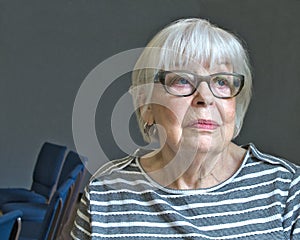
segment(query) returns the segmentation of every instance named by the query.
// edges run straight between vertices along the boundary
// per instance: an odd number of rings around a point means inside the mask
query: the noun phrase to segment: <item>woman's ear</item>
[[[148,104],[144,105],[140,107],[140,111],[141,117],[146,124],[147,122],[147,125],[153,125],[154,123],[154,118],[152,109],[152,105],[151,104]]]

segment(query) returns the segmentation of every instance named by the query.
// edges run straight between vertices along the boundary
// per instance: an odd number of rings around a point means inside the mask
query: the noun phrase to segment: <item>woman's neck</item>
[[[163,186],[175,189],[195,189],[212,187],[221,183],[233,175],[241,165],[245,150],[234,144],[235,143],[229,143],[222,151],[200,152],[182,151],[176,153],[165,146],[158,152],[152,156],[143,158],[141,160],[141,165],[151,178]]]

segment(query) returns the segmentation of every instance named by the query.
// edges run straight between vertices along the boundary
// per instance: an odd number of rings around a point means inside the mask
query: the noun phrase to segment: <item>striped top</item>
[[[248,150],[241,166],[235,174],[224,182],[211,188],[194,190],[177,190],[161,187],[150,179],[140,166],[136,156],[130,156],[107,164],[97,172],[86,188],[79,207],[71,235],[75,239],[162,239],[258,239],[262,240],[287,239],[300,239],[300,168],[288,161],[259,152],[254,145],[245,146]]]

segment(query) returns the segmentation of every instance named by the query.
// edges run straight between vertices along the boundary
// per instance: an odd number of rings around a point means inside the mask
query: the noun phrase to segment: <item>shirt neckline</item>
[[[141,165],[140,162],[141,155],[137,156],[138,155],[134,156],[136,164],[139,169],[143,175],[149,182],[153,187],[168,193],[177,194],[188,195],[206,193],[216,191],[221,188],[233,181],[242,170],[244,167],[250,155],[250,149],[251,149],[250,145],[244,145],[240,147],[247,149],[245,150],[247,150],[244,156],[242,163],[239,168],[231,177],[217,185],[208,188],[194,189],[174,189],[166,187],[165,187],[161,185],[150,177],[145,171]]]

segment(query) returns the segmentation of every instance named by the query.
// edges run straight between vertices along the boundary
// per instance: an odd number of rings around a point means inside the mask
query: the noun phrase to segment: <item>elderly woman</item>
[[[251,97],[251,76],[246,52],[235,36],[201,19],[185,19],[174,22],[158,33],[147,46],[137,62],[133,75],[132,92],[138,121],[144,137],[148,142],[159,140],[160,147],[155,150],[140,149],[130,156],[112,162],[104,166],[94,175],[86,189],[80,205],[71,235],[76,239],[266,239],[300,239],[299,209],[300,205],[300,185],[299,168],[290,162],[259,152],[253,144],[238,146],[232,141],[240,132],[244,116]]]

